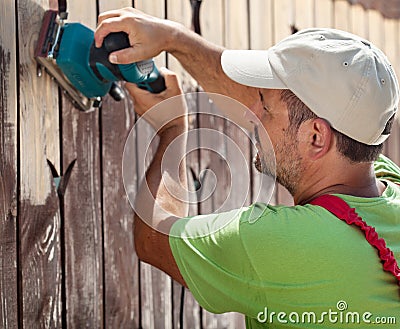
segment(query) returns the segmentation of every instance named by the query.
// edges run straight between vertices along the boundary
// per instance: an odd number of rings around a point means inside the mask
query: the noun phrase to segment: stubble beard
[[[268,176],[275,178],[277,182],[286,188],[293,197],[295,195],[299,182],[304,171],[302,164],[302,159],[298,151],[297,141],[292,138],[285,136],[283,143],[277,144],[275,148],[275,152],[272,150],[265,151],[259,150],[253,162],[257,171]],[[275,157],[276,159],[276,165],[275,162]]]

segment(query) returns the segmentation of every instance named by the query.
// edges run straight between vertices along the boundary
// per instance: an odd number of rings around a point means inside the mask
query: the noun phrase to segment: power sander
[[[122,80],[134,83],[140,87],[154,93],[158,93],[165,90],[165,82],[163,77],[158,71],[153,59],[146,60],[130,64],[118,65],[109,62],[108,57],[111,52],[130,47],[128,35],[124,32],[110,33],[104,40],[101,48],[95,48],[94,33],[91,29],[80,23],[66,23],[67,13],[53,10],[49,10],[45,12],[35,52],[35,58],[57,82],[78,109],[87,112],[101,106],[102,97],[109,93],[115,100],[119,101],[124,98],[124,92],[116,82]]]

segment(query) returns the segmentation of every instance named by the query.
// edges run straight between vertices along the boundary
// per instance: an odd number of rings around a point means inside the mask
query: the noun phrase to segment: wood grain
[[[37,77],[37,67],[33,57],[33,52],[38,35],[44,10],[48,4],[44,1],[18,1],[19,64],[19,75],[20,97],[19,101],[20,117],[19,127],[20,131],[20,199],[19,222],[21,289],[21,322],[25,328],[55,328],[61,326],[61,281],[60,234],[60,219],[59,202],[51,174],[47,164],[47,157],[57,165],[59,144],[58,133],[58,93],[55,84],[51,82],[48,76]]]
[[[273,8],[274,10],[273,27],[274,33],[273,40],[274,44],[278,42],[291,34],[291,26],[293,25],[295,17],[295,11],[292,0],[274,0]]]
[[[344,1],[334,1],[333,5],[334,7],[334,27],[342,30],[349,31],[350,27],[350,9],[349,11],[350,6],[348,2]]]
[[[173,314],[171,298],[172,298],[172,281],[169,276],[155,268],[145,263],[140,263],[140,269],[141,285],[140,289],[141,299],[141,326],[152,328],[172,328],[173,320],[172,321]],[[152,145],[148,150],[149,141],[154,137],[154,130],[148,126],[137,126],[137,151],[136,155],[139,165],[137,169],[139,174],[144,173],[143,160],[146,159],[145,167],[147,167],[155,149]],[[136,8],[154,16],[162,18],[166,18],[166,5],[164,0],[157,0],[153,1],[135,1]],[[160,54],[155,60],[158,67],[167,66],[165,54]],[[142,177],[138,174],[139,181]]]
[[[76,158],[76,163],[65,196],[65,215],[64,219],[65,237],[65,267],[67,322],[68,326],[76,327],[101,328],[103,321],[103,252],[101,198],[100,162],[99,141],[98,112],[88,113],[81,113],[68,102],[70,101],[63,99],[63,167],[67,167]]]
[[[385,39],[385,44],[383,49],[382,49],[394,67],[398,63],[399,45],[397,42],[398,38],[399,40],[398,22],[392,19],[383,19],[383,28]],[[394,122],[391,136],[385,144],[384,153],[396,162],[399,163],[400,159],[400,148],[395,141],[400,141],[399,124],[398,120]],[[395,68],[396,74],[400,71]]]
[[[250,49],[266,49],[270,47],[274,44],[274,22],[273,9],[274,0],[250,0],[249,5],[249,18],[250,24],[249,29]]]
[[[104,319],[103,300],[104,295],[103,280],[103,235],[101,199],[101,167],[99,110],[89,113],[79,112],[68,99],[63,98],[62,105],[62,145],[63,149],[62,164],[65,169],[75,158],[76,161],[64,199],[64,220],[65,265],[66,326],[74,328],[103,328]],[[82,2],[78,1],[69,2],[69,21],[77,21],[89,27],[94,28],[96,24],[96,0]]]
[[[15,4],[14,2],[7,2],[0,7],[0,156],[0,270],[0,327],[5,328],[16,328],[18,324],[18,306],[17,293],[18,289],[17,254],[17,143],[17,80],[16,57]]]
[[[294,24],[296,28],[300,30],[302,29],[314,27],[315,23],[315,0],[295,0],[294,7],[295,5],[295,19]]]
[[[350,24],[349,31],[350,31],[355,34],[365,38],[368,39],[368,24],[366,11],[359,5],[354,5],[349,8],[350,12],[349,18],[350,22]]]
[[[101,111],[102,175],[103,186],[102,191],[102,200],[104,231],[104,280],[105,290],[104,294],[105,302],[105,328],[139,328],[139,279],[138,260],[135,254],[132,231],[134,214],[125,191],[123,178],[122,165],[125,142],[135,122],[135,116],[130,98],[127,94],[125,100],[116,103],[109,95],[104,99]],[[109,1],[99,0],[99,12],[131,6],[132,0]],[[136,173],[136,163],[135,154],[131,154],[128,161],[129,169]],[[130,193],[135,193],[137,186],[136,180],[127,182]]]
[[[243,328],[243,316],[235,314],[216,315],[203,311],[187,289],[182,296],[182,288],[163,273],[137,260],[134,251],[132,233],[133,211],[128,202],[122,179],[122,156],[125,140],[136,119],[130,99],[118,104],[106,96],[102,109],[91,113],[81,113],[66,99],[59,100],[59,90],[46,73],[39,77],[33,55],[43,14],[48,7],[56,8],[57,0],[8,1],[0,5],[0,289],[0,327],[5,328],[207,328]],[[265,49],[290,34],[292,24],[299,28],[314,26],[343,28],[368,38],[386,52],[396,71],[400,73],[400,21],[386,18],[397,11],[392,7],[394,0],[384,8],[375,0],[229,0],[203,1],[201,12],[202,33],[207,39],[229,48],[252,49]],[[223,158],[235,158],[237,150],[228,144],[228,137],[237,144],[251,166],[252,149],[238,129],[223,119],[202,115],[197,122],[194,114],[191,118],[191,128],[204,127],[220,131],[221,136],[198,135],[196,143],[200,146],[212,143],[220,154],[204,150],[189,153],[187,160],[198,180],[200,172],[207,168],[212,169],[219,178],[219,184],[212,197],[199,204],[193,202],[190,214],[213,212],[223,202],[232,180],[230,174],[242,173],[244,168],[227,167]],[[133,4],[147,13],[176,20],[189,27],[191,23],[190,1],[176,0],[92,0],[88,1],[68,0],[69,22],[78,21],[95,29],[97,12]],[[152,128],[141,126],[134,129],[132,156],[128,160],[131,170],[130,195],[134,197],[140,174],[149,162],[154,148],[146,155],[145,142],[153,136]],[[194,91],[199,87],[175,59],[163,53],[155,59],[158,66],[168,66],[178,73],[186,92]],[[61,174],[75,158],[76,163],[64,197],[60,201],[47,161],[51,162]],[[396,120],[384,150],[385,154],[400,165],[400,120]],[[188,98],[192,111],[202,110],[215,111],[212,103],[201,101],[199,95],[191,94]],[[292,204],[291,196],[279,186],[271,203]],[[254,201],[261,182],[260,175],[252,171],[252,200],[246,199],[247,203]],[[234,194],[229,204],[234,208],[240,201]],[[202,184],[211,183],[207,173]],[[190,186],[194,189],[195,180],[190,176]],[[373,9],[378,7],[386,16]]]
[[[324,27],[328,28],[333,26],[333,1],[331,0],[316,0],[314,5],[315,11],[315,22],[314,20],[315,27]]]

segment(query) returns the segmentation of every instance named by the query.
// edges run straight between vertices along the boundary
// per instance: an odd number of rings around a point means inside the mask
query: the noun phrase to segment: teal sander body
[[[152,59],[130,64],[119,65],[111,64],[108,60],[108,55],[113,51],[129,47],[129,39],[125,33],[111,33],[104,40],[102,48],[96,48],[94,45],[94,31],[79,23],[69,23],[64,25],[60,44],[56,61],[57,64],[73,85],[86,96],[90,98],[103,96],[109,92],[114,81],[124,80],[130,82],[138,84],[139,86],[152,92],[160,92],[159,83],[160,75]],[[166,87],[161,86],[163,90]]]
[[[108,59],[112,52],[131,47],[128,35],[124,32],[111,33],[106,36],[100,48],[95,47],[94,33],[91,29],[80,23],[65,23],[66,12],[59,16],[58,11],[50,10],[45,12],[35,52],[35,57],[39,64],[45,67],[46,71],[53,76],[60,86],[78,108],[85,112],[100,106],[102,97],[109,93],[117,102],[125,97],[121,87],[115,82],[123,80],[134,83],[140,87],[154,93],[158,93],[165,90],[165,82],[163,77],[159,72],[152,59],[128,64],[119,65],[110,63]]]
[[[70,23],[64,25],[62,32],[62,36],[56,60],[57,64],[73,85],[88,98],[101,97],[108,93],[111,87],[112,81],[104,82],[99,80],[92,71],[89,65],[90,48],[93,41],[94,35],[93,31],[81,24],[77,23]]]

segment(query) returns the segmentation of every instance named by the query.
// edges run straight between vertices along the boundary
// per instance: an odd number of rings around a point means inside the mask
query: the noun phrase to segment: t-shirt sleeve
[[[387,179],[388,180],[399,184],[400,182],[400,168],[391,160],[385,156],[384,155],[380,155],[378,159],[374,164],[374,166],[376,177],[383,179]]]
[[[251,303],[245,296],[255,296],[257,292],[248,294],[252,288],[251,283],[255,274],[251,267],[250,261],[242,244],[240,233],[240,220],[247,208],[222,213],[198,216],[177,221],[172,227],[169,240],[172,252],[182,275],[192,293],[201,306],[213,313],[221,313],[234,311],[248,314]]]

